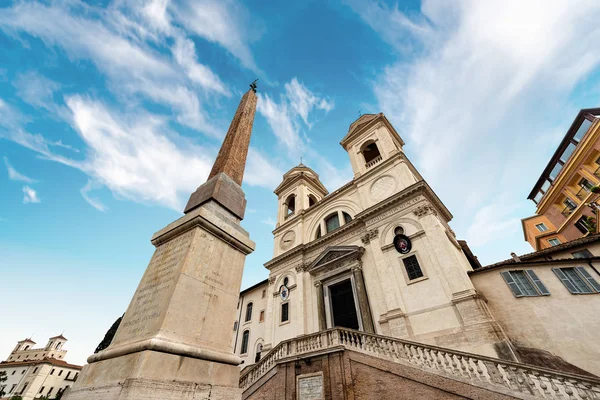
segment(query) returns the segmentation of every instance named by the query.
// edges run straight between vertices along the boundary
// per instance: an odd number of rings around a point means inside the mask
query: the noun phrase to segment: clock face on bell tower
[[[280,246],[282,250],[286,250],[291,248],[294,244],[296,235],[294,231],[287,231],[282,237],[280,242]]]

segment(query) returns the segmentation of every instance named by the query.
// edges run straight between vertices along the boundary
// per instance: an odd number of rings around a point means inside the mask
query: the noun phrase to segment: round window
[[[403,232],[405,232],[403,227],[399,226],[395,228],[394,233],[396,235],[400,235],[405,233]]]
[[[283,285],[288,286],[289,281],[288,277],[285,277],[283,281]]]

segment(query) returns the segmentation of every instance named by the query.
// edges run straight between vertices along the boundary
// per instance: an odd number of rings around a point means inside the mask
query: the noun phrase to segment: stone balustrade
[[[365,166],[367,169],[372,167],[373,166],[377,164],[381,161],[382,161],[382,157],[383,156],[379,155],[372,160],[365,164]]]
[[[240,377],[240,387],[245,390],[276,366],[278,362],[299,356],[335,348],[343,348],[430,371],[446,377],[520,398],[568,399],[587,400],[600,399],[600,379],[532,366],[464,352],[383,336],[341,328],[337,328],[302,336],[282,342]]]

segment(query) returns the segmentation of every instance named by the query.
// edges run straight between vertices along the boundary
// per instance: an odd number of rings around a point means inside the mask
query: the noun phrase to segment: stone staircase
[[[276,367],[280,363],[336,349],[347,349],[385,360],[419,369],[511,397],[525,399],[539,398],[569,400],[573,399],[584,400],[600,399],[600,379],[523,364],[394,338],[341,328],[336,328],[298,337],[280,343],[264,357],[240,376],[240,387],[245,391]]]

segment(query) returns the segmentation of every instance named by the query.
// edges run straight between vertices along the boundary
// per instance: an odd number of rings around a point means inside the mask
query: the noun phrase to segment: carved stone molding
[[[276,280],[276,276],[270,276],[268,282],[269,280],[269,284],[271,285],[274,284]]]
[[[306,269],[306,265],[302,264],[300,264],[295,267],[296,272],[299,273],[304,272]]]
[[[420,218],[426,215],[430,214],[437,215],[437,212],[434,207],[428,204],[426,205],[420,206],[414,209],[413,211],[414,215]]]
[[[315,281],[313,285],[318,288],[322,286],[323,282],[322,284],[322,281],[318,280],[319,281]]]
[[[379,233],[378,229],[377,228],[369,231],[364,235],[361,238],[363,244],[369,244],[371,240],[377,238]]]

